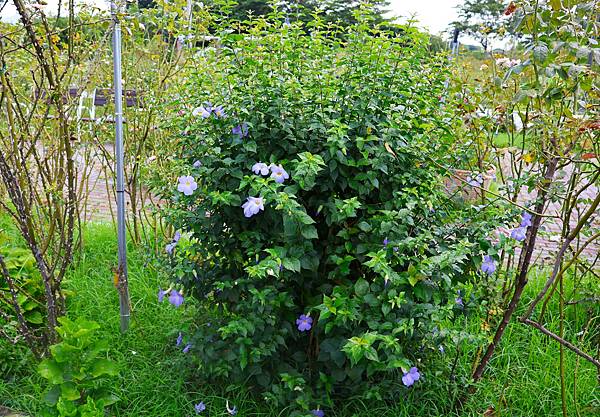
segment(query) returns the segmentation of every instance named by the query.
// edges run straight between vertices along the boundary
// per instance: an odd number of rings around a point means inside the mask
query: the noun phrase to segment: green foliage
[[[44,323],[45,310],[44,303],[44,289],[35,265],[35,261],[30,251],[16,247],[13,248],[0,246],[0,250],[10,276],[19,291],[16,296],[18,304],[25,320],[33,328],[38,327]],[[11,316],[15,317],[16,312],[12,303],[8,284],[1,274],[0,276],[0,309]],[[13,333],[8,328],[16,325],[16,319],[6,324],[0,316],[0,322],[6,331]]]
[[[334,396],[394,397],[404,388],[397,377],[438,346],[432,340],[437,325],[455,314],[455,285],[472,267],[473,241],[485,227],[472,234],[468,228],[453,226],[453,207],[443,208],[439,174],[434,165],[424,165],[423,154],[434,150],[445,131],[445,114],[439,103],[447,73],[444,58],[430,55],[427,36],[407,27],[402,36],[393,36],[362,23],[347,30],[342,38],[330,33],[317,21],[313,22],[310,37],[300,25],[282,26],[280,21],[259,21],[244,29],[248,36],[223,31],[220,50],[203,52],[185,95],[174,110],[187,109],[171,122],[183,133],[172,140],[176,151],[161,158],[173,162],[168,172],[158,172],[155,188],[174,204],[166,213],[175,227],[188,233],[189,241],[179,245],[169,263],[173,285],[198,298],[207,321],[200,322],[190,344],[204,376],[249,383],[271,400],[305,410],[330,402]],[[256,162],[280,165],[291,175],[283,184],[251,172]],[[190,198],[177,191],[174,183],[179,175],[193,175],[199,188]],[[207,102],[224,105],[227,116],[203,118],[191,109]],[[240,205],[249,197],[263,197],[265,210],[247,219]],[[299,332],[295,320],[303,313],[314,319],[310,332]],[[233,134],[231,129],[245,122],[249,128],[249,137]]]
[[[373,0],[369,1],[361,0],[288,0],[284,1],[262,0],[239,0],[235,1],[223,0],[208,0],[205,4],[219,10],[226,10],[229,17],[236,20],[245,21],[251,16],[256,17],[264,17],[271,13],[274,5],[280,10],[284,12],[286,17],[293,21],[298,19],[307,22],[313,19],[312,14],[319,13],[319,18],[326,22],[343,26],[350,26],[357,23],[357,15],[363,7],[368,7],[374,23],[381,23],[385,21],[384,15],[389,4],[388,0]]]
[[[56,329],[61,338],[61,342],[50,347],[52,358],[45,359],[39,364],[38,369],[39,374],[50,383],[50,388],[45,395],[45,400],[49,406],[44,412],[44,416],[100,417],[105,415],[104,408],[119,400],[108,388],[107,383],[111,377],[117,376],[119,372],[117,364],[105,356],[108,349],[108,342],[94,337],[95,333],[100,327],[96,322],[80,319],[73,321],[66,317],[58,318],[60,325]]]

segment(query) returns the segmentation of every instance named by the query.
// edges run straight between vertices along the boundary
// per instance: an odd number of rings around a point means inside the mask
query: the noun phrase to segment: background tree
[[[458,13],[460,20],[456,21],[451,24],[452,28],[458,28],[461,32],[472,36],[478,40],[486,52],[490,45],[491,39],[503,39],[506,35],[505,26],[502,22],[503,13],[506,9],[508,2],[497,0],[465,0],[463,5],[459,7]]]
[[[294,15],[299,14],[303,10],[305,10],[304,16],[308,16],[310,12],[321,11],[324,20],[328,22],[334,22],[346,26],[356,23],[355,13],[360,8],[362,4],[369,3],[372,7],[373,15],[375,23],[380,23],[385,21],[384,15],[389,4],[389,0],[375,0],[366,2],[365,0],[286,0],[278,3],[283,9],[288,11],[292,20]],[[239,20],[246,20],[250,12],[253,16],[262,16],[268,14],[272,9],[271,7],[272,1],[266,0],[238,0],[231,10],[232,17]],[[211,0],[203,4],[220,5],[231,2],[219,0]]]

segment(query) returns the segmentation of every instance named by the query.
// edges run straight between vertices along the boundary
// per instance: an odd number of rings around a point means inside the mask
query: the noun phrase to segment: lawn
[[[199,373],[186,364],[186,357],[175,344],[178,331],[194,314],[194,304],[186,302],[187,308],[175,309],[165,303],[159,305],[156,295],[160,279],[142,248],[130,250],[130,281],[133,315],[131,331],[125,335],[119,334],[118,301],[117,292],[113,286],[111,268],[115,264],[116,242],[112,226],[104,224],[88,226],[85,235],[86,245],[73,267],[65,288],[69,291],[68,316],[94,320],[102,325],[101,336],[109,341],[111,348],[109,356],[120,364],[122,370],[114,388],[122,400],[111,409],[111,415],[127,417],[158,416],[173,417],[193,415],[193,404],[204,400],[209,416],[226,416],[225,400],[239,407],[238,416],[286,416],[286,411],[274,411],[266,404],[256,402],[243,387],[227,392],[218,385],[209,385],[198,378]],[[337,410],[327,410],[327,416],[347,417],[372,415],[393,416],[480,416],[487,410],[496,410],[496,416],[554,416],[560,414],[559,345],[549,340],[540,333],[517,323],[511,323],[485,377],[460,411],[452,412],[453,405],[461,392],[462,383],[469,374],[477,346],[467,340],[456,346],[449,346],[429,368],[421,382],[408,392],[407,397],[390,403],[369,399],[353,399]],[[37,417],[45,381],[35,373],[35,361],[21,348],[12,347],[2,341],[0,345],[0,358],[14,358],[11,370],[0,379],[0,404]],[[593,416],[600,412],[600,392],[594,367],[567,351],[566,355],[567,393],[572,415]],[[454,328],[477,332],[483,322],[480,317],[464,316],[461,322],[454,323]],[[541,276],[533,279],[525,297],[530,298],[541,285]],[[551,328],[557,328],[558,315],[550,314],[547,325]],[[583,324],[582,308],[571,322],[573,326]],[[456,359],[455,377],[451,377],[451,370]],[[573,383],[577,379],[576,393]]]

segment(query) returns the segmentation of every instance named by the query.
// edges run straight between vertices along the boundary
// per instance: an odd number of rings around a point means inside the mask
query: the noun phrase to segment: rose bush
[[[275,13],[267,20],[256,20],[241,28],[221,32],[218,48],[205,48],[197,55],[197,73],[190,78],[186,96],[175,98],[171,124],[181,132],[163,152],[168,168],[158,172],[154,189],[173,204],[164,213],[179,234],[168,245],[165,255],[173,282],[167,292],[198,299],[201,318],[185,336],[186,351],[196,360],[203,376],[256,385],[267,398],[315,412],[331,404],[332,397],[359,394],[391,397],[429,377],[422,358],[439,349],[441,326],[464,308],[455,286],[471,272],[478,277],[480,240],[488,231],[484,225],[469,227],[470,215],[455,207],[442,191],[442,171],[426,161],[447,133],[447,114],[440,102],[447,74],[446,59],[429,52],[427,36],[410,27],[401,27],[395,35],[370,28],[365,19],[341,35],[315,21],[307,26],[284,23],[284,17]]]

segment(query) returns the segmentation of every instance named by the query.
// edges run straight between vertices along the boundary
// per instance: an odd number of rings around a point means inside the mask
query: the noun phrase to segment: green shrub
[[[108,385],[109,377],[118,375],[118,368],[116,363],[106,357],[109,343],[105,340],[94,340],[94,332],[101,327],[95,322],[79,319],[72,321],[65,316],[58,319],[61,325],[56,330],[63,341],[50,347],[52,357],[41,362],[38,368],[38,373],[52,385],[45,395],[45,400],[49,406],[44,412],[43,416],[105,417],[104,409],[118,400]]]
[[[277,20],[258,20],[241,32],[223,31],[218,50],[205,50],[198,56],[197,71],[187,86],[188,95],[175,102],[179,114],[171,122],[183,133],[172,140],[172,149],[160,157],[170,165],[157,173],[155,189],[174,204],[164,212],[176,228],[188,238],[169,244],[168,264],[173,281],[170,292],[198,298],[204,318],[187,337],[202,376],[255,385],[267,399],[304,410],[329,405],[332,398],[356,395],[395,397],[411,383],[401,379],[415,366],[428,377],[419,359],[436,350],[440,324],[458,311],[455,284],[471,266],[472,242],[481,230],[452,224],[453,208],[442,206],[441,173],[423,157],[437,149],[439,137],[446,135],[446,116],[440,102],[447,71],[444,58],[430,55],[427,36],[406,26],[394,37],[362,22],[340,37],[314,22],[307,29],[279,24]]]

